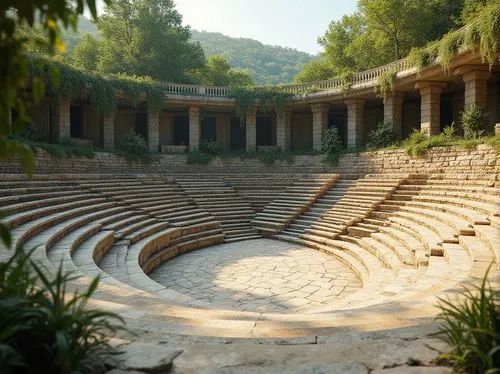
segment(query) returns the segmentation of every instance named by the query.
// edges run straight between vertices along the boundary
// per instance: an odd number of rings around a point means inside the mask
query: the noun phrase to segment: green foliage
[[[445,128],[443,133],[439,135],[429,136],[423,131],[418,130],[414,130],[410,137],[406,139],[401,143],[401,147],[405,150],[408,155],[416,157],[424,155],[428,150],[436,147],[455,146],[467,149],[475,149],[478,145],[485,144],[492,146],[496,151],[500,153],[500,136],[498,135],[486,137],[466,139],[455,136],[455,130],[453,125]]]
[[[459,21],[462,8],[461,1],[429,0],[360,0],[355,13],[345,16],[340,20],[331,22],[325,34],[317,40],[324,49],[318,59],[305,66],[295,79],[296,83],[302,83],[339,77],[346,71],[363,71],[383,65],[406,56],[412,48],[421,47],[430,41],[439,38],[448,32],[461,25]],[[422,67],[427,57],[412,51],[413,59],[418,59]],[[384,84],[382,88],[388,88],[390,84]]]
[[[206,140],[208,139],[203,139],[200,147],[200,151],[207,154],[212,155],[218,155],[222,152],[222,148],[220,144],[214,139]]]
[[[476,139],[482,136],[486,130],[489,120],[489,116],[483,111],[481,107],[475,104],[470,104],[461,112],[462,126],[465,139]]]
[[[340,136],[336,127],[332,127],[330,128],[324,129],[322,134],[321,141],[321,148],[322,152],[324,152],[326,156],[325,160],[330,163],[335,163],[340,155],[343,149],[343,145],[342,140]]]
[[[293,98],[293,94],[285,91],[279,87],[240,87],[231,89],[229,96],[234,99],[237,113],[243,123],[244,123],[245,115],[255,104],[263,111],[276,111],[278,112],[283,110],[288,102]]]
[[[411,65],[419,69],[429,65],[437,59],[445,71],[449,69],[452,58],[461,52],[479,46],[479,53],[481,54],[483,61],[488,62],[491,66],[494,64],[499,45],[500,33],[500,0],[493,0],[489,2],[480,2],[474,5],[475,11],[466,17],[467,23],[467,27],[447,33],[439,41],[431,43],[422,48],[413,48],[409,56],[409,60]]]
[[[86,289],[72,295],[67,289],[70,283],[79,277],[62,271],[62,264],[52,278],[45,276],[49,272],[29,258],[34,251],[25,254],[22,249],[17,249],[14,255],[6,262],[0,262],[0,371],[4,373],[84,373],[103,366],[104,359],[113,353],[108,339],[116,332],[124,329],[122,319],[115,314],[88,308],[87,303],[97,289],[99,278],[94,279]]]
[[[254,84],[251,74],[247,71],[240,69],[232,69],[227,59],[221,56],[212,56],[208,58],[206,66],[195,73],[195,77],[203,84],[210,85],[221,86],[240,87],[253,86]]]
[[[432,146],[429,137],[425,131],[421,130],[414,129],[408,138],[404,140],[402,145],[408,155],[413,156],[419,156],[425,153],[426,150]]]
[[[384,122],[381,122],[377,124],[376,128],[369,133],[368,138],[368,142],[367,146],[371,148],[371,147],[376,148],[383,148],[393,144],[395,140],[395,136],[392,122],[388,121]]]
[[[452,124],[444,128],[441,134],[441,136],[445,138],[447,140],[451,140],[455,139],[457,134],[454,122]]]
[[[182,26],[182,15],[177,11],[173,0],[116,0],[104,8],[97,25],[102,38],[99,42],[99,56],[97,66],[98,70],[106,74],[126,73],[131,75],[148,76],[158,80],[182,83],[193,83],[191,72],[201,68],[205,65],[205,56],[201,46],[197,43],[190,42],[191,32],[188,26]]]
[[[136,133],[131,129],[127,134],[123,135],[120,139],[120,149],[131,154],[136,155],[142,155],[148,152],[148,145],[146,140],[140,135]]]
[[[92,107],[99,113],[114,113],[117,108],[116,96],[119,91],[133,100],[134,105],[138,106],[141,101],[145,101],[150,112],[160,112],[164,105],[165,95],[163,85],[149,77],[135,76],[120,74],[106,76],[80,70],[68,65],[50,59],[31,57],[30,81],[35,81],[37,76],[41,71],[46,80],[56,80],[56,84],[51,84],[49,93],[56,98],[73,99],[84,99],[88,96]]]
[[[484,373],[498,373],[500,366],[500,291],[493,288],[488,279],[488,271],[479,287],[475,285],[470,288],[466,288],[460,293],[461,299],[457,300],[450,300],[440,299],[438,320],[442,322],[439,333],[442,339],[452,347],[451,353],[441,355],[440,359],[450,360],[457,370],[475,374]]]
[[[377,79],[378,88],[380,93],[385,97],[389,93],[393,91],[395,79],[396,79],[397,71],[393,69],[389,69],[389,70],[384,71]]]
[[[294,49],[265,45],[255,40],[242,38],[235,38],[223,35],[219,33],[192,30],[192,39],[200,43],[207,56],[219,55],[225,57],[229,62],[231,67],[235,70],[241,69],[248,72],[257,85],[269,85],[284,84],[292,82],[293,78],[299,71],[303,65],[311,61],[313,57],[307,53],[298,51]]]
[[[59,159],[63,159],[75,157],[79,157],[94,158],[95,154],[94,150],[90,148],[79,146],[68,140],[63,139],[60,144],[54,144],[32,141],[25,142],[32,147],[35,152],[39,149],[43,149],[52,156]]]
[[[77,68],[88,71],[96,71],[100,53],[99,48],[99,41],[92,35],[86,32],[78,44],[74,49],[72,56],[73,63]]]
[[[188,164],[207,165],[210,163],[214,156],[210,154],[204,152],[198,151],[191,151],[186,154],[187,158],[187,162]]]

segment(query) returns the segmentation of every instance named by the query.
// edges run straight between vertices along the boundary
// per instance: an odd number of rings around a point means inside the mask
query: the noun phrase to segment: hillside
[[[304,52],[298,51],[294,49],[275,46],[265,45],[256,40],[243,38],[234,38],[218,33],[192,30],[192,40],[199,41],[207,57],[213,55],[222,55],[228,59],[232,67],[247,69],[251,70],[255,82],[260,85],[267,84],[282,84],[292,82],[294,77],[300,70],[303,65],[311,61],[314,57]],[[69,53],[71,54],[85,32],[90,33],[99,38],[99,32],[94,24],[86,18],[81,17],[78,26],[78,32],[64,32],[64,38],[66,41]]]
[[[300,69],[302,65],[312,60],[313,56],[293,49],[276,46],[265,45],[255,40],[242,38],[234,38],[218,33],[193,30],[192,35],[193,40],[199,41],[207,56],[214,55],[222,55],[228,59],[232,67],[244,68],[252,70],[255,82],[258,84],[279,84],[292,82],[295,75]]]

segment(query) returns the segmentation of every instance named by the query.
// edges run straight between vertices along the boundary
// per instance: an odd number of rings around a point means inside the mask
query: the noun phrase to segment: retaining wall
[[[499,155],[492,147],[483,145],[473,150],[468,150],[455,147],[433,148],[421,157],[409,157],[404,150],[389,150],[343,155],[335,166],[323,162],[323,155],[296,156],[293,162],[277,161],[272,165],[266,165],[257,159],[245,159],[235,158],[215,159],[208,165],[188,164],[186,155],[159,155],[151,164],[129,163],[122,158],[110,153],[97,153],[94,158],[79,157],[75,158],[59,159],[53,157],[45,151],[41,150],[37,154],[34,174],[134,174],[138,173],[155,174],[206,173],[223,174],[242,173],[275,173],[279,174],[290,173],[331,173],[354,174],[383,173],[484,174],[493,174],[500,173],[500,160]],[[16,174],[24,172],[18,161],[14,159],[0,160],[0,174]]]

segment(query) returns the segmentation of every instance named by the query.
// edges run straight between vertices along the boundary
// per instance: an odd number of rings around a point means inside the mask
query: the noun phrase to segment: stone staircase
[[[223,176],[224,180],[235,189],[242,198],[250,203],[255,212],[261,212],[268,204],[277,199],[286,188],[292,185],[294,181],[303,177],[302,175],[288,174],[284,174],[280,175],[259,173],[258,175],[227,175]]]
[[[334,186],[329,190],[303,213],[297,217],[279,234],[285,236],[299,237],[319,221],[320,221],[325,213],[333,208],[351,188],[355,187],[357,180],[355,179],[341,179],[336,182]]]
[[[249,203],[245,201],[238,195],[233,187],[228,185],[221,177],[207,177],[194,175],[190,176],[175,177],[175,181],[196,204],[200,209],[213,215],[221,224],[222,229],[226,236],[226,241],[246,240],[260,237],[260,235],[255,231],[250,222],[255,217],[255,212]]]
[[[0,209],[6,213],[5,221],[11,226],[15,247],[36,248],[33,258],[43,264],[50,277],[62,261],[64,269],[74,271],[77,278],[68,285],[68,291],[80,289],[99,274],[102,284],[88,305],[119,313],[125,319],[130,329],[159,337],[174,334],[234,337],[290,337],[327,335],[350,329],[396,328],[400,326],[419,325],[424,321],[432,321],[436,313],[435,304],[438,297],[452,296],[461,285],[477,284],[493,261],[497,264],[490,276],[497,285],[500,241],[500,227],[498,175],[492,176],[372,175],[345,186],[344,197],[337,200],[329,193],[342,185],[342,179],[315,200],[320,210],[306,199],[302,213],[312,212],[316,224],[332,213],[345,220],[337,222],[347,229],[336,232],[333,225],[330,238],[314,233],[314,223],[307,227],[298,215],[289,222],[303,222],[303,235],[287,230],[274,238],[286,239],[318,250],[341,261],[357,275],[363,284],[362,290],[294,314],[269,314],[220,310],[152,281],[146,274],[163,262],[182,253],[223,242],[224,235],[216,217],[209,221],[183,226],[156,216],[154,212],[142,209],[147,200],[137,201],[129,199],[162,197],[155,203],[167,205],[167,195],[179,192],[165,177],[152,178],[117,176],[84,179],[80,177],[60,179],[38,177],[32,181],[11,177],[0,180]],[[8,258],[13,252],[0,248],[0,259]],[[213,189],[207,188],[205,196],[212,196]],[[357,215],[339,215],[355,211]],[[363,207],[364,211],[348,208]]]
[[[263,211],[258,213],[252,223],[256,229],[264,235],[274,235],[285,229],[295,218],[299,216],[325,194],[334,184],[338,179],[339,175],[312,175],[312,176],[295,181],[292,186],[287,187],[278,198],[274,200],[263,209]]]

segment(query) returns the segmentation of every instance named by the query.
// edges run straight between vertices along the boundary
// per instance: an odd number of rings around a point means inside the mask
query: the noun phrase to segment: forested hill
[[[282,84],[292,82],[294,77],[300,70],[303,65],[311,61],[314,57],[304,52],[298,51],[294,49],[275,46],[265,45],[253,39],[239,38],[234,38],[218,33],[192,30],[192,40],[199,41],[207,57],[213,55],[222,55],[228,59],[232,67],[247,69],[251,70],[256,84]]]

